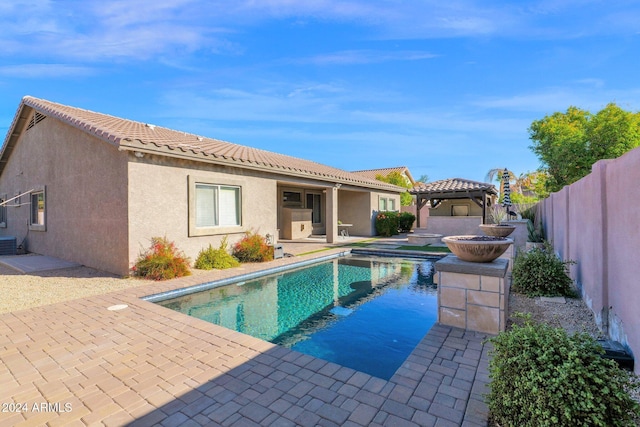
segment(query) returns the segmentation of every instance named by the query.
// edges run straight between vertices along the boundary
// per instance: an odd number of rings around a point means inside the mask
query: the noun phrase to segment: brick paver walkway
[[[187,316],[139,299],[142,296],[191,285],[207,277],[200,275],[102,295],[0,315],[0,426],[149,425],[174,426],[207,425],[236,426],[486,426],[488,410],[482,399],[488,385],[488,346],[485,335],[438,325],[434,326],[393,377],[388,381],[290,350]],[[106,309],[116,304],[127,304],[128,308],[116,312]],[[297,257],[275,261],[284,264],[301,260]],[[214,272],[209,280],[219,279],[224,273]],[[247,266],[244,272],[261,267]]]

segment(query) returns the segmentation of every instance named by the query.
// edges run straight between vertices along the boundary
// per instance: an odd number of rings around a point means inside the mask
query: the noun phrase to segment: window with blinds
[[[221,226],[236,226],[241,225],[240,204],[240,187],[196,183],[195,190],[196,201],[195,202],[195,223],[197,228],[207,228]]]

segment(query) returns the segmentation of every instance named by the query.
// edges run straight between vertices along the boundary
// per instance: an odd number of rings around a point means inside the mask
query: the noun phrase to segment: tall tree
[[[529,129],[529,133],[532,143],[530,147],[542,162],[544,170],[548,173],[545,185],[548,192],[558,191],[564,186],[576,181],[590,173],[592,164],[601,159],[618,157],[627,151],[640,145],[640,113],[634,113],[623,110],[614,103],[610,103],[603,109],[594,115],[587,111],[572,106],[564,113],[557,112],[540,120],[534,121]]]
[[[401,187],[409,189],[411,185],[410,181],[404,176],[396,171],[394,171],[385,176],[381,175],[377,175],[376,178],[377,180],[392,184]],[[400,198],[402,206],[407,206],[411,205],[413,198],[408,192],[403,192],[405,193],[401,193],[401,198]]]

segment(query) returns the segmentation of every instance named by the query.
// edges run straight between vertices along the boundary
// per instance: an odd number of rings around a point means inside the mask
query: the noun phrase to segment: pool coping
[[[0,345],[0,381],[6,385],[5,396],[8,402],[49,403],[70,403],[72,411],[54,410],[43,412],[0,413],[0,425],[90,425],[100,423],[107,425],[181,425],[185,423],[227,425],[341,425],[354,426],[377,425],[458,425],[475,426],[486,425],[488,411],[482,395],[488,391],[488,336],[435,324],[392,378],[388,381],[290,350],[158,306],[140,297],[194,285],[215,276],[237,276],[237,271],[196,276],[0,315],[5,338]],[[273,261],[272,268],[329,254],[325,253]],[[125,310],[111,311],[106,309],[117,304],[128,305]],[[264,270],[264,265],[244,266],[250,272]]]
[[[223,279],[208,282],[188,287],[145,296],[140,299],[155,303],[179,297],[193,293],[211,289],[228,285],[243,281],[247,281],[263,277],[269,275],[276,274],[330,260],[348,255],[351,251],[343,251],[336,253],[302,261],[296,263],[267,268],[263,270],[233,276]]]
[[[232,276],[222,279],[207,282],[178,289],[175,289],[141,297],[141,299],[147,301],[155,303],[202,291],[233,284],[239,282],[257,279],[269,275],[281,273],[303,267],[327,261],[351,254],[370,256],[392,256],[404,258],[421,259],[431,259],[442,258],[432,254],[420,253],[413,251],[395,251],[386,249],[382,250],[356,249],[344,250],[330,254],[308,259],[290,264],[282,265],[248,273]]]

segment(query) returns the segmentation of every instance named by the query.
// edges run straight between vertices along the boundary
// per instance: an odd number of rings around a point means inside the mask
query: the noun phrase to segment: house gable
[[[127,154],[63,122],[36,112],[30,107],[20,108],[13,130],[8,137],[11,145],[5,145],[2,152],[2,171],[0,175],[0,193],[13,197],[22,195],[6,205],[6,227],[0,230],[1,235],[16,237],[18,244],[28,251],[53,256],[91,266],[105,271],[122,272],[128,268],[127,260],[122,256],[127,250]]]

